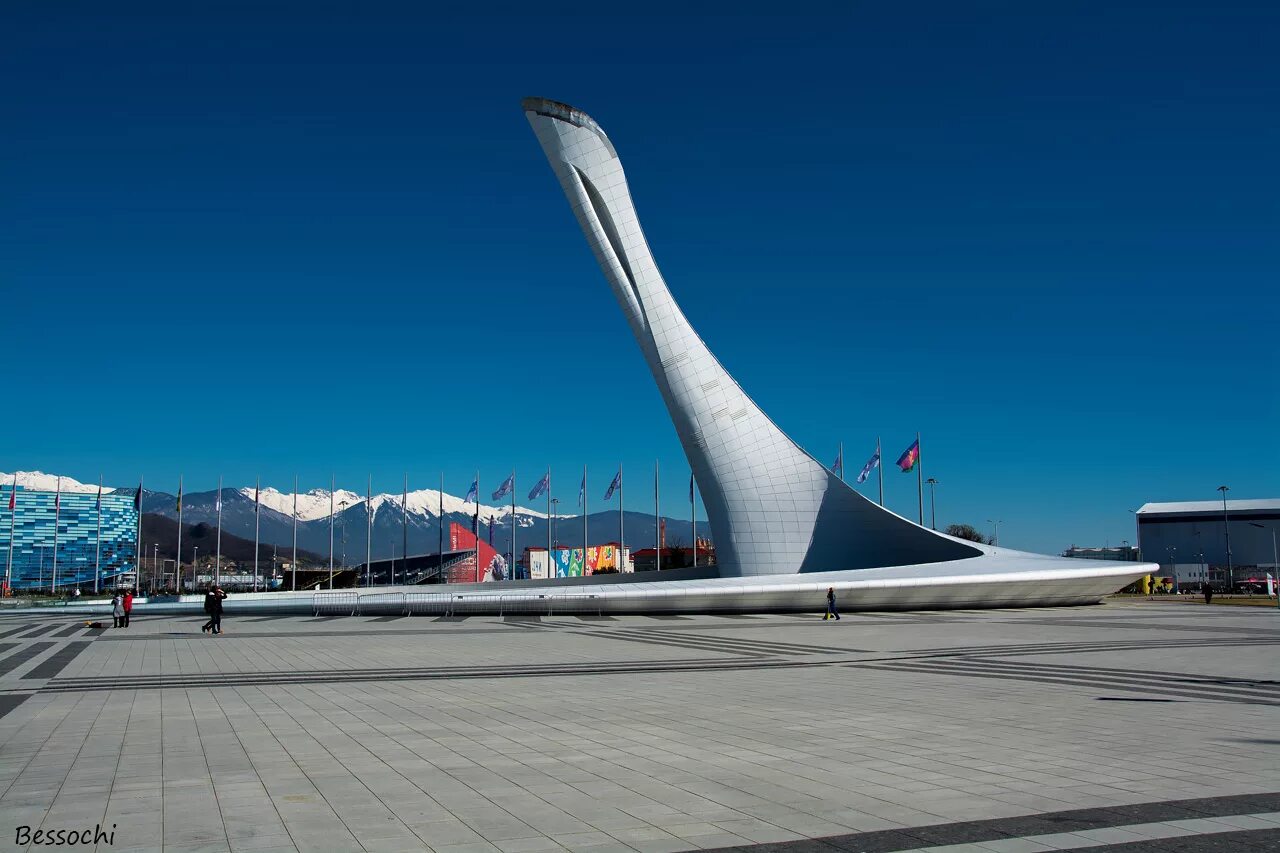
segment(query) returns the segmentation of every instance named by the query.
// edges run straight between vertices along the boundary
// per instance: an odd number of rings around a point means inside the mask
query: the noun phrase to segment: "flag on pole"
[[[512,473],[492,495],[492,500],[499,500],[513,491],[514,485],[514,473]]]
[[[689,484],[689,498],[691,505],[695,500],[695,481],[694,476],[691,472]]]
[[[877,449],[873,455],[864,466],[856,479],[856,483],[864,483],[868,478],[870,473],[880,465],[880,451]]]
[[[917,439],[904,451],[897,461],[897,465],[902,472],[909,472],[914,469],[919,459],[919,440]]]
[[[182,509],[182,490],[181,479],[177,497],[176,504],[176,511],[181,513]]]
[[[16,474],[13,477],[13,483],[12,483],[8,509],[12,512],[16,509],[16,491],[17,479]],[[139,492],[140,495],[141,488]]]
[[[581,483],[578,499],[578,505],[582,506],[585,500],[586,474],[584,473]]]
[[[478,503],[478,479],[475,479],[471,485],[463,502],[473,502]]]
[[[493,543],[494,516],[490,515],[488,519],[488,543],[491,547]]]
[[[842,478],[843,478],[843,453],[841,448],[834,463],[831,467],[832,471]]]
[[[258,485],[255,485],[255,494],[254,498],[255,506],[255,515],[260,511],[260,504],[259,500],[260,494],[260,489]]]
[[[59,477],[57,481],[55,496],[55,512],[60,508],[60,484],[61,478]]]
[[[100,513],[102,506],[101,502],[102,494],[102,484],[100,480],[98,492],[97,493],[96,508]]]
[[[141,512],[142,504],[143,485],[141,480],[138,489],[135,495],[134,505],[136,511]]]
[[[533,488],[528,495],[529,500],[535,499],[546,492],[549,488],[549,470],[538,482]]]
[[[615,491],[621,487],[622,470],[620,469],[613,479],[606,492],[603,498],[606,501],[610,500]]]

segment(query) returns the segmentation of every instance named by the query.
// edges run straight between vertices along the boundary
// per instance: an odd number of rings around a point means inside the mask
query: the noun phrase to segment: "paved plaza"
[[[1273,609],[1158,602],[1015,611],[848,614],[839,623],[799,615],[469,618],[228,616],[223,637],[201,635],[199,618],[136,617],[130,629],[96,630],[58,613],[0,616],[0,828],[11,850],[45,832],[90,833],[74,849],[197,851],[435,851],[441,853],[664,851],[750,847],[766,853],[851,851],[1258,850],[1280,848],[1280,617]]]

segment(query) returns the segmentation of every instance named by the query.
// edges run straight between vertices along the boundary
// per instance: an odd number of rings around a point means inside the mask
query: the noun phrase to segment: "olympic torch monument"
[[[574,586],[576,594],[592,594],[605,609],[693,609],[814,608],[829,585],[844,591],[844,607],[976,607],[1093,602],[1157,568],[1148,564],[1088,562],[1023,553],[958,540],[916,524],[863,497],[794,442],[747,395],[693,330],[662,278],[639,223],[618,152],[601,127],[589,115],[564,103],[533,97],[523,101],[524,111],[652,372],[701,490],[717,550],[720,579]]]

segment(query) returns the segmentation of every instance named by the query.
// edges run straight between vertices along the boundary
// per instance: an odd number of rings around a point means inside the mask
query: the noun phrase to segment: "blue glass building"
[[[75,586],[93,589],[96,560],[101,569],[101,585],[110,586],[118,575],[136,570],[138,512],[134,505],[134,490],[120,490],[102,495],[100,539],[97,490],[91,493],[62,492],[57,512],[56,587],[62,591]],[[54,562],[55,492],[28,490],[18,485],[14,512],[9,512],[11,484],[0,485],[0,569],[4,571],[12,558],[12,589],[17,590],[49,589],[54,580]]]

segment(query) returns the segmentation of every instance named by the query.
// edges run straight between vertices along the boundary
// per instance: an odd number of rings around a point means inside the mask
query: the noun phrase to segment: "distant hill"
[[[144,571],[149,570],[154,546],[158,545],[159,559],[176,559],[178,523],[160,514],[144,513],[142,526]],[[193,524],[183,524],[182,545],[184,562],[192,560],[193,547],[198,547],[201,555],[212,557],[217,552],[217,527],[204,522]],[[224,528],[221,539],[221,552],[224,562],[251,565],[253,561],[254,541],[231,534]],[[269,570],[274,552],[280,563],[289,562],[292,556],[291,548],[280,548],[274,545],[262,543],[259,547],[259,563],[261,568]],[[299,549],[298,555],[299,563],[319,565],[327,563],[327,557]]]

